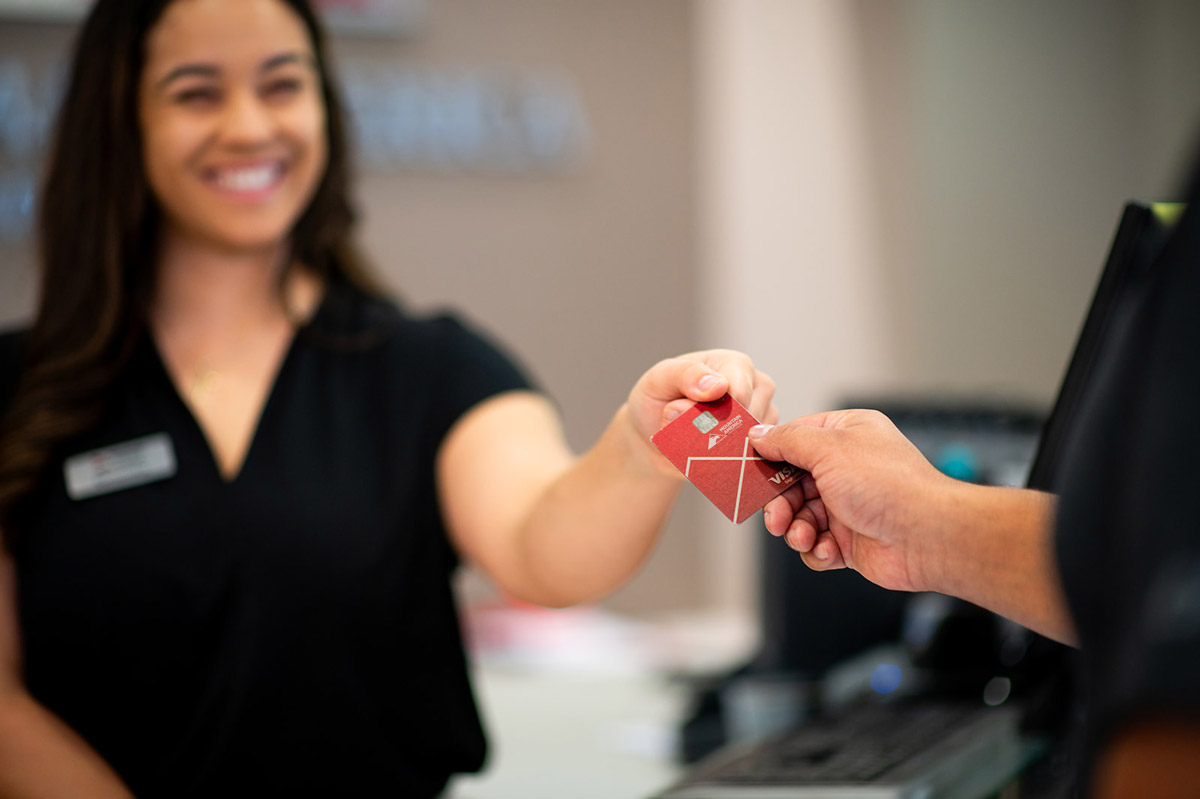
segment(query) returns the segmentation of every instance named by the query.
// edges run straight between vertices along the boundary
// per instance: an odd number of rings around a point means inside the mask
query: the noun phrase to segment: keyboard
[[[972,705],[915,702],[866,704],[814,719],[790,731],[753,744],[727,747],[697,765],[678,783],[659,795],[659,799],[903,799],[969,798],[990,796],[1018,773],[1028,759],[1027,747],[1019,740],[1016,710]]]

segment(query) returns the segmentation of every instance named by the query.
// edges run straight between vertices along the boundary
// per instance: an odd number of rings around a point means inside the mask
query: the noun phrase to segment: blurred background
[[[778,382],[777,403],[785,419],[827,408],[850,396],[879,395],[1002,401],[1045,410],[1053,399],[1124,201],[1174,199],[1200,143],[1200,4],[1184,0],[609,0],[587,3],[556,0],[328,0],[335,57],[356,133],[362,242],[386,284],[415,309],[452,305],[516,353],[561,407],[572,444],[583,449],[598,435],[642,371],[662,357],[714,345],[745,350]],[[702,670],[743,658],[758,646],[760,548],[773,546],[756,519],[735,527],[689,488],[647,568],[600,608],[549,615],[469,615],[482,662],[504,665],[480,678],[499,753],[491,776],[456,789],[465,796],[553,795],[547,746],[560,746],[571,795],[635,795],[670,775],[671,725],[683,702],[666,688],[609,695],[596,676],[629,673],[613,661],[644,663],[651,672]],[[36,297],[31,216],[66,50],[85,0],[0,1],[0,325],[27,320]],[[589,709],[609,714],[601,733],[537,738],[561,713],[578,728]],[[542,707],[550,682],[523,683],[518,676],[540,666],[580,681]],[[470,608],[513,610],[468,573],[461,589]],[[568,754],[587,750],[593,775]],[[506,726],[516,717],[542,720],[519,729]],[[538,772],[540,792],[521,781]]]

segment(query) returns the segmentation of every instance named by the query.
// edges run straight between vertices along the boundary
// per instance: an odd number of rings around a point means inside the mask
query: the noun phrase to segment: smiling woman
[[[200,239],[233,249],[277,249],[311,196],[326,164],[324,107],[308,34],[299,18],[280,3],[239,3],[228,9],[214,3],[176,4],[167,9],[146,42],[146,58],[139,94],[139,112],[148,182],[165,213],[165,236],[168,252],[173,238]],[[279,262],[279,252],[267,252],[267,257]],[[240,213],[230,214],[229,204],[236,204]]]
[[[452,773],[480,769],[485,751],[451,589],[452,571],[468,559],[512,597],[553,607],[597,599],[626,581],[648,555],[681,484],[678,472],[650,445],[650,435],[694,402],[731,394],[759,419],[774,421],[773,383],[742,354],[718,349],[660,361],[644,372],[593,447],[578,457],[568,449],[556,410],[507,354],[456,316],[416,316],[373,290],[352,245],[345,136],[317,22],[304,0],[98,0],[81,29],[51,157],[40,219],[42,291],[33,328],[0,336],[0,682],[0,796],[140,797],[287,796],[435,797]]]
[[[289,268],[288,238],[293,224],[309,202],[327,165],[327,152],[321,78],[303,21],[279,2],[181,2],[168,6],[148,37],[138,104],[147,182],[162,211],[156,296],[151,321],[164,362],[208,437],[223,474],[231,478],[240,467],[271,384],[293,334],[293,322],[311,317],[319,294],[318,278],[302,263]],[[247,305],[245,299],[270,296],[283,278],[291,317],[269,302]],[[195,299],[208,294],[206,308]]]
[[[338,104],[324,70],[323,44],[313,15],[303,3],[260,3],[158,2],[97,3],[81,33],[50,159],[39,223],[43,288],[22,385],[11,406],[8,425],[19,431],[5,438],[0,457],[0,509],[30,488],[55,441],[84,430],[99,416],[105,388],[151,322],[166,324],[176,312],[158,313],[171,302],[173,276],[215,269],[257,281],[274,306],[279,287],[296,282],[297,263],[319,280],[335,273],[366,289],[370,286],[349,237],[352,214],[347,198],[346,140],[340,116],[322,111]],[[306,168],[294,168],[287,208],[269,208],[270,202],[221,206],[222,192],[195,159],[232,146],[217,126],[210,125],[204,142],[195,141],[198,122],[191,113],[166,114],[163,79],[179,67],[199,67],[213,77],[208,86],[192,88],[217,95],[216,79],[232,83],[237,43],[257,70],[283,54],[307,58],[309,91],[320,95],[309,103]],[[223,258],[198,259],[189,270],[172,268],[173,254],[203,241],[197,252],[236,251],[266,267],[240,269]],[[256,159],[265,151],[294,151],[276,129],[250,145]],[[229,86],[235,102],[224,104],[227,119],[246,112],[243,86]],[[274,17],[278,39],[260,40]],[[205,284],[211,294],[224,284],[220,280]],[[157,64],[158,87],[147,77]],[[213,371],[207,362],[188,371]],[[161,47],[183,48],[168,56]],[[227,239],[238,232],[251,240]]]

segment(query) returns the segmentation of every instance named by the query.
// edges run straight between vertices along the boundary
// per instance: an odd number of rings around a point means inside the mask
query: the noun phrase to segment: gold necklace
[[[218,391],[223,377],[221,372],[205,365],[196,369],[189,388],[189,396],[193,402],[199,402],[208,398]]]

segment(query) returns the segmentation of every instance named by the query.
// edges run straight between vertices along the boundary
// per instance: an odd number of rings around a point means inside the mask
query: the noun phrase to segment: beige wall
[[[1052,398],[1124,200],[1131,198],[1170,198],[1200,129],[1200,96],[1188,76],[1200,75],[1200,5],[1184,2],[1023,2],[909,3],[899,21],[903,82],[892,87],[905,101],[901,112],[882,110],[873,118],[876,131],[900,131],[901,148],[879,140],[877,150],[904,165],[883,188],[890,201],[884,210],[894,294],[900,300],[894,319],[904,347],[899,356],[916,385],[962,391],[1006,393],[1047,401]],[[874,3],[862,2],[859,11],[867,22],[879,11]]]

